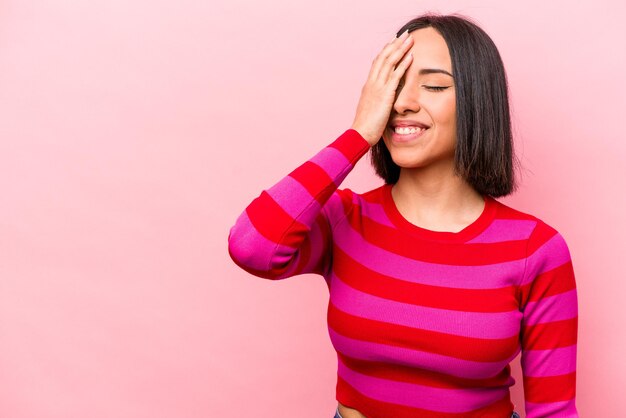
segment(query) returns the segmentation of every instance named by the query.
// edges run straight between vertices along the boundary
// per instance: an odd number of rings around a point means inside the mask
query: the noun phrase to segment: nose
[[[421,109],[420,100],[418,89],[413,89],[405,85],[400,84],[396,92],[396,98],[393,107],[394,111],[399,114],[404,114],[408,112],[412,112],[417,113]]]

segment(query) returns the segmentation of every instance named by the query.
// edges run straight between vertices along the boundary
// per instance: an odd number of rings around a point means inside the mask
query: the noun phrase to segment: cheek
[[[450,96],[445,99],[447,99],[445,105],[447,116],[450,121],[450,122],[454,122],[456,118],[456,99],[454,95],[450,95]]]
[[[456,103],[454,94],[441,95],[436,102],[433,102],[433,106],[431,109],[433,113],[433,117],[437,126],[438,135],[441,140],[441,146],[446,148],[455,147],[456,141]]]
[[[456,104],[454,95],[450,95],[446,97],[442,97],[440,101],[437,104],[437,119],[439,120],[439,124],[448,128],[454,128],[456,125]]]

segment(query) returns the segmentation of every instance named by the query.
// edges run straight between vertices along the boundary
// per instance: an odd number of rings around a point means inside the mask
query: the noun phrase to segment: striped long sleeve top
[[[307,273],[322,275],[329,289],[327,319],[329,336],[338,358],[336,400],[358,410],[368,418],[463,417],[510,417],[514,409],[509,388],[515,383],[509,364],[520,352],[527,418],[554,417],[579,417],[575,401],[578,304],[573,266],[566,240],[554,229],[534,216],[518,211],[486,195],[483,214],[459,232],[430,231],[408,222],[395,206],[389,183],[361,194],[338,187],[360,158],[368,152],[370,144],[354,129],[350,129],[253,200],[237,219],[228,236],[228,251],[234,263],[257,277],[276,280]]]

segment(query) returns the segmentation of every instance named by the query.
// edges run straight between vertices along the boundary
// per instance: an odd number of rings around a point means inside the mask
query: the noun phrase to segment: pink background
[[[403,23],[424,11],[459,12],[474,18],[492,37],[501,51],[509,79],[518,156],[524,165],[521,191],[500,201],[544,219],[564,235],[573,256],[579,295],[578,406],[582,417],[622,417],[626,370],[624,238],[625,232],[626,144],[623,133],[626,90],[625,6],[619,1],[365,1],[275,2],[235,1],[2,1],[0,11],[0,416],[16,418],[89,417],[144,418],[229,416],[331,418],[334,408],[336,358],[327,334],[325,315],[328,293],[321,276],[307,275],[272,283],[241,271],[227,256],[227,232],[250,201],[349,128],[372,59]],[[381,184],[365,156],[342,185],[362,193]],[[514,363],[514,404],[523,410],[519,356]]]

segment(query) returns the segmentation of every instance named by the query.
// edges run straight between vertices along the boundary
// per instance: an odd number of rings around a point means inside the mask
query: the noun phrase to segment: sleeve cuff
[[[371,147],[368,141],[363,138],[356,130],[350,128],[343,133],[335,140],[329,146],[339,150],[351,163],[355,163],[357,161],[370,150]]]

